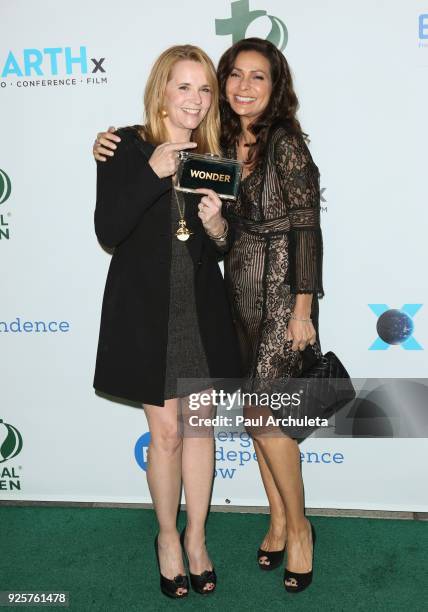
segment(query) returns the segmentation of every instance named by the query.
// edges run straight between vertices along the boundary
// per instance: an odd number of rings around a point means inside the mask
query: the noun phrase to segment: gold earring
[[[162,118],[166,118],[168,115],[167,111],[164,108],[161,112],[161,114]]]

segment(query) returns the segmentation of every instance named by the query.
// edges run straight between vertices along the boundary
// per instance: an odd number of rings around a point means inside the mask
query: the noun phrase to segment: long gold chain
[[[177,189],[173,188],[180,218],[179,222],[179,226],[175,233],[178,240],[183,241],[187,241],[189,237],[193,234],[187,227],[186,222],[184,217],[185,215],[185,201],[183,195],[183,207],[180,206],[179,198]],[[180,196],[182,195],[180,192]]]

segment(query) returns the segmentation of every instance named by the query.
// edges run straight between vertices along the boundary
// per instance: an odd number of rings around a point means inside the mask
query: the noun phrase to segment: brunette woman
[[[235,220],[236,238],[225,260],[225,275],[241,347],[246,374],[252,389],[264,388],[271,382],[287,379],[301,374],[303,364],[302,351],[317,338],[318,316],[318,298],[323,295],[322,278],[322,239],[319,221],[320,207],[319,172],[308,150],[296,113],[298,103],[287,61],[274,45],[261,39],[247,39],[237,43],[221,57],[218,68],[223,154],[244,161],[246,167],[238,201],[227,209]],[[259,466],[270,505],[270,527],[257,554],[260,569],[269,570],[281,564],[287,542],[287,565],[284,577],[286,591],[297,592],[306,588],[312,580],[313,530],[304,513],[304,496],[298,442],[276,430],[263,427],[252,433]],[[256,413],[258,408],[247,407],[247,414]]]

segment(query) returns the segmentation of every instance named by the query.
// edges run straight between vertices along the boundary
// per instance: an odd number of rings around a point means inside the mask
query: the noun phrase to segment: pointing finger
[[[170,144],[171,149],[177,151],[183,150],[186,149],[193,148],[197,147],[197,143],[193,142],[183,142],[181,143],[174,143]]]

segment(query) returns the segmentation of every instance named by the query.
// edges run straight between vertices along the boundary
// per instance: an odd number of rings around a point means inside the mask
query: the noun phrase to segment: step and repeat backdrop
[[[0,322],[0,500],[54,500],[100,502],[150,502],[145,473],[149,435],[143,409],[96,396],[92,386],[102,295],[111,255],[98,244],[93,229],[96,169],[90,150],[97,132],[111,125],[120,126],[141,122],[144,85],[153,60],[171,44],[192,43],[203,47],[215,61],[233,41],[254,35],[269,39],[283,51],[291,65],[301,106],[299,117],[310,138],[310,149],[321,173],[326,298],[321,302],[321,333],[324,350],[334,350],[358,379],[426,378],[428,344],[426,263],[427,215],[428,1],[355,2],[304,0],[171,1],[99,0],[59,3],[53,0],[2,0],[0,7],[0,250],[1,272]],[[307,507],[324,507],[427,511],[425,438],[419,437],[335,437],[310,437],[300,445]],[[216,429],[216,473],[213,504],[267,505],[251,441],[245,433]],[[397,407],[404,422],[409,407],[404,399]],[[420,435],[428,408],[422,405]]]

